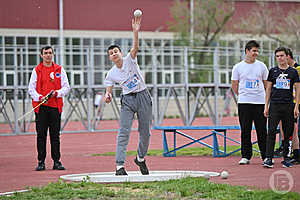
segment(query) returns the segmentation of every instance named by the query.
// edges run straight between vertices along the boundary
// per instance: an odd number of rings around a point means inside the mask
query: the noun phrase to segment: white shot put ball
[[[142,11],[138,9],[134,11],[134,16],[136,17],[140,17],[142,15]]]
[[[227,179],[227,178],[229,174],[227,171],[222,171],[221,174],[221,178],[223,179]]]

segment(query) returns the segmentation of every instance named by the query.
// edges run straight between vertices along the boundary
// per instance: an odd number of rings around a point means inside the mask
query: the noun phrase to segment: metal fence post
[[[92,82],[92,76],[93,70],[92,66],[93,60],[91,56],[91,52],[89,48],[87,50],[87,75],[88,79],[87,98],[87,114],[88,130],[91,131],[92,131],[91,120],[91,114],[92,116],[91,109],[91,103],[90,103],[92,92],[91,88]]]
[[[218,99],[219,95],[219,54],[218,56],[219,50],[217,46],[214,51],[214,66],[213,64],[214,70],[214,87],[215,85],[214,97],[215,117],[215,122],[214,122],[217,127],[219,124],[219,116],[218,107],[219,103]]]
[[[158,97],[158,93],[157,80],[157,68],[156,55],[156,51],[154,48],[152,51],[152,57],[153,73],[153,101],[154,119],[154,125],[156,126],[158,125],[159,115]]]
[[[185,75],[185,121],[185,125],[188,125],[190,113],[189,110],[189,74],[188,57],[188,49],[186,46],[184,49],[184,59]]]
[[[20,132],[20,130],[18,120],[19,111],[18,106],[19,108],[18,101],[18,73],[17,53],[17,47],[14,47],[14,114],[15,130],[15,134],[21,133]]]

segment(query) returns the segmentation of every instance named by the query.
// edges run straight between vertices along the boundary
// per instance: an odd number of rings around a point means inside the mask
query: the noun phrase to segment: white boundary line
[[[28,192],[30,190],[19,190],[15,191],[9,192],[0,193],[0,196],[9,196],[16,193]]]
[[[150,175],[143,175],[138,171],[127,171],[128,175],[129,176],[117,176],[116,177],[115,172],[96,172],[92,173],[74,174],[64,175],[60,176],[61,179],[69,181],[73,181],[77,182],[84,181],[88,181],[98,183],[111,183],[132,182],[147,182],[160,181],[164,181],[172,179],[178,179],[190,176],[191,177],[207,177],[218,176],[221,174],[217,172],[199,171],[150,171]]]

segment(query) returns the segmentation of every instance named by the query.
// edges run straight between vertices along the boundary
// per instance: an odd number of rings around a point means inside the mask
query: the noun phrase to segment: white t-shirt
[[[237,80],[239,81],[238,90],[239,95],[238,96],[238,103],[262,104],[265,104],[265,91],[264,87],[263,80],[267,80],[268,74],[268,70],[266,66],[263,62],[256,60],[253,64],[249,64],[244,61],[242,61],[238,63],[233,67],[231,80]]]
[[[107,86],[113,86],[116,82],[120,85],[122,89],[122,93],[125,95],[126,94],[139,92],[147,88],[143,77],[138,64],[137,63],[137,58],[133,59],[130,54],[129,52],[126,57],[123,58],[123,63],[122,68],[119,68],[115,65],[110,69],[105,79],[104,84]]]

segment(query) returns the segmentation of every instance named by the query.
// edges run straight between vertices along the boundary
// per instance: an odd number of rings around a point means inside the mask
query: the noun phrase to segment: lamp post
[[[64,44],[63,27],[63,0],[59,0],[59,43],[60,49],[59,47],[60,51],[60,63],[58,64],[63,65],[64,65]]]
[[[193,46],[194,29],[194,0],[190,0],[190,45]]]

